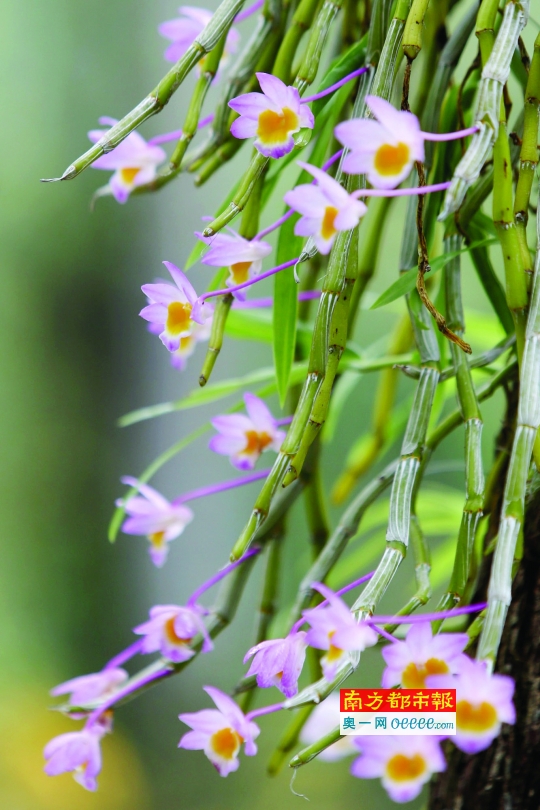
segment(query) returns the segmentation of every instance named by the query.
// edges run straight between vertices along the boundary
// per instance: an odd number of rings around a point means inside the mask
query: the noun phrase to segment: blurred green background
[[[49,708],[48,689],[62,680],[99,669],[116,651],[131,642],[130,628],[144,619],[151,604],[185,601],[192,586],[213,573],[224,561],[251,504],[253,489],[195,504],[196,520],[172,546],[168,566],[159,572],[150,565],[144,540],[123,536],[112,546],[105,537],[114,499],[121,494],[120,475],[137,475],[156,455],[216,411],[216,407],[178,414],[121,431],[115,423],[120,415],[137,407],[179,397],[197,384],[199,352],[182,377],[170,367],[166,351],[137,316],[144,302],[139,286],[160,274],[163,258],[183,265],[202,215],[212,213],[246,159],[246,152],[197,193],[185,176],[157,196],[139,197],[120,207],[111,199],[100,200],[91,215],[88,200],[107,175],[90,170],[71,183],[42,185],[38,178],[56,176],[87,146],[86,133],[101,115],[120,116],[142,97],[165,70],[157,24],[176,15],[172,0],[149,3],[55,0],[42,4],[6,0],[2,7],[0,105],[3,112],[0,187],[2,214],[0,228],[2,365],[0,413],[2,436],[0,611],[0,806],[9,810],[129,810],[299,807],[303,801],[289,791],[290,772],[269,780],[264,768],[284,722],[281,717],[262,718],[261,753],[224,781],[201,754],[176,750],[184,729],[176,715],[209,705],[200,687],[209,681],[227,691],[244,671],[240,661],[250,642],[260,570],[247,590],[236,624],[219,638],[212,656],[202,656],[186,672],[116,713],[115,734],[104,742],[104,766],[98,794],[87,794],[67,775],[50,780],[42,772],[42,747],[50,737],[76,726]],[[459,525],[463,474],[459,462],[461,439],[454,436],[438,453],[439,473],[428,478],[431,494],[424,497],[420,512],[440,553],[433,573],[440,588],[448,569],[448,539]],[[378,783],[351,779],[346,761],[332,765],[315,762],[300,771],[294,788],[308,796],[314,809],[392,807]],[[210,455],[203,439],[158,473],[153,483],[170,498],[189,488],[230,476],[228,460]],[[369,428],[373,378],[363,378],[348,401],[333,451],[325,455],[325,477],[332,481],[353,438]],[[286,543],[287,578],[281,591],[285,607],[310,557],[302,505],[297,505]],[[229,342],[220,358],[215,378],[234,376],[272,361],[270,345]],[[364,573],[378,559],[384,541],[385,503],[366,526],[368,547],[355,569],[360,543],[354,544],[343,575]],[[396,270],[397,240],[405,207],[399,202],[392,211],[374,291],[385,289]],[[396,306],[363,314],[356,341],[364,346],[389,333],[401,308]],[[181,126],[189,81],[160,117],[141,130],[146,137]],[[478,314],[470,340],[478,352],[501,337],[487,317]],[[372,652],[354,685],[376,685],[382,669],[379,654]],[[400,605],[413,589],[409,560],[385,609]],[[486,310],[483,296],[467,264],[466,297],[476,314]],[[486,461],[498,422],[500,400],[486,410]],[[191,274],[200,287],[210,277],[199,266]],[[413,389],[406,379],[400,385],[404,397]]]

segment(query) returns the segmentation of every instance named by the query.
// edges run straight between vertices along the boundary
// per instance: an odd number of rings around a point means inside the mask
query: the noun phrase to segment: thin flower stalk
[[[528,0],[509,0],[505,7],[503,21],[498,33],[490,55],[483,68],[474,118],[474,125],[479,127],[479,131],[473,138],[464,156],[456,168],[450,189],[446,193],[443,210],[438,217],[442,220],[458,210],[464,200],[467,190],[478,178],[485,162],[488,158],[497,137],[499,129],[499,114],[503,88],[508,78],[511,61],[520,35],[528,19]]]
[[[223,0],[204,30],[196,38],[178,62],[174,65],[151,93],[107,132],[102,138],[66,169],[62,176],[53,180],[66,180],[73,179],[102,155],[111,151],[132,131],[150,117],[160,112],[187,76],[200,60],[215,48],[224,32],[228,29],[244,4],[244,0]]]
[[[537,248],[535,261],[533,286],[525,336],[525,343],[520,371],[520,384],[517,423],[505,486],[498,537],[493,560],[488,591],[488,609],[478,647],[477,659],[488,661],[490,667],[494,665],[511,597],[513,566],[518,538],[523,529],[525,493],[533,447],[540,421],[540,208],[537,214]]]

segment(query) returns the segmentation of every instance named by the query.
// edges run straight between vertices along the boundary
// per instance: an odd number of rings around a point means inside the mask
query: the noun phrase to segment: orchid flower
[[[311,626],[306,636],[306,641],[309,646],[328,651],[321,659],[324,677],[329,681],[334,678],[340,666],[349,658],[348,653],[354,651],[362,651],[366,648],[377,643],[378,637],[376,632],[370,626],[363,622],[358,623],[344,601],[326,586],[319,583],[312,586],[328,600],[328,605],[313,608],[303,612],[303,617]]]
[[[80,676],[62,683],[51,690],[50,695],[55,696],[70,694],[69,701],[70,705],[79,706],[112,695],[121,684],[126,682],[129,674],[122,668],[110,667],[96,673]]]
[[[226,286],[232,287],[252,279],[259,275],[262,269],[262,260],[272,252],[272,248],[268,243],[261,240],[247,240],[231,229],[230,234],[219,233],[212,237],[205,237],[200,233],[195,234],[205,243],[211,247],[201,260],[203,264],[218,267],[229,267],[230,275],[226,282]],[[241,301],[245,300],[245,291],[233,291],[234,298]]]
[[[198,712],[180,714],[178,718],[192,729],[181,737],[179,747],[190,750],[202,750],[223,778],[239,768],[238,754],[243,743],[246,756],[254,756],[257,752],[257,747],[254,741],[260,732],[259,726],[248,719],[232,699],[215,687],[207,686],[203,688],[216,704],[217,709],[205,709]]]
[[[295,235],[314,238],[315,244],[320,253],[325,255],[329,253],[338,231],[346,231],[356,227],[367,211],[366,205],[344,189],[339,183],[319,168],[298,160],[300,166],[317,180],[318,185],[302,184],[287,192],[284,197],[285,202],[295,211],[302,215],[295,226]]]
[[[103,155],[93,162],[93,168],[114,172],[107,185],[98,192],[99,195],[111,193],[119,203],[125,203],[128,199],[131,192],[137,187],[153,181],[157,174],[157,167],[166,160],[167,156],[164,150],[159,146],[147,143],[138,132],[132,131],[114,150]],[[88,134],[89,139],[95,144],[108,130],[90,130]],[[103,125],[112,126],[117,123],[116,119],[101,117],[98,122]]]
[[[288,698],[292,697],[298,693],[298,680],[300,676],[305,658],[306,652],[305,631],[288,634],[287,638],[266,640],[249,649],[244,658],[244,664],[252,655],[254,657],[246,676],[256,675],[258,687],[263,688],[275,686]]]
[[[196,313],[192,312],[194,305],[197,300],[197,294],[190,282],[183,272],[171,262],[165,261],[164,264],[173,278],[175,285],[165,282],[143,285],[141,289],[148,298],[149,305],[143,308],[139,314],[143,318],[153,324],[153,330],[157,331],[158,326],[162,330],[159,336],[162,342],[170,352],[175,352],[180,348],[181,338],[190,336],[194,328],[193,323],[205,324],[211,317],[214,309],[208,304],[199,305]]]
[[[512,677],[496,674],[489,674],[486,662],[474,661],[464,655],[460,659],[457,675],[434,675],[426,679],[427,687],[437,689],[456,688],[456,722],[457,734],[451,738],[455,745],[464,752],[471,754],[481,751],[488,747],[500,732],[502,723],[514,724],[516,717],[515,707],[512,701],[515,686]]]
[[[412,624],[404,641],[397,641],[383,648],[382,654],[387,666],[383,673],[381,685],[385,688],[390,688],[399,684],[405,688],[422,688],[426,686],[426,676],[456,672],[464,649],[469,640],[467,633],[444,633],[433,636],[430,622]]]
[[[344,159],[343,168],[345,172],[352,174],[366,174],[368,180],[375,188],[392,189],[399,185],[409,174],[415,161],[424,161],[424,142],[418,118],[410,112],[396,110],[388,101],[368,94],[365,101],[377,119],[354,119],[338,124],[334,130],[337,140],[351,151]]]
[[[87,790],[94,792],[97,788],[97,778],[102,768],[100,741],[105,734],[111,731],[111,716],[108,712],[99,721],[87,726],[80,731],[65,733],[54,738],[47,744],[44,750],[44,756],[47,761],[44,770],[47,775],[53,776],[68,772],[73,772],[74,779]]]
[[[194,656],[195,652],[190,645],[194,638],[199,634],[203,636],[202,653],[209,652],[214,648],[202,617],[203,609],[193,604],[189,606],[165,605],[157,605],[150,609],[150,620],[134,628],[134,633],[144,636],[140,650],[141,653],[159,652],[166,658],[175,663],[180,663],[188,660]]]
[[[285,432],[278,429],[276,421],[265,403],[258,397],[249,392],[244,395],[247,415],[239,414],[220,415],[211,420],[213,427],[217,430],[219,435],[213,437],[209,444],[210,449],[218,454],[229,455],[232,465],[241,470],[252,470],[263,451],[271,449],[278,452],[285,437]]]
[[[127,534],[147,536],[150,542],[149,553],[153,563],[158,567],[162,567],[166,560],[168,552],[168,543],[182,534],[185,528],[193,520],[193,512],[186,505],[171,503],[153,488],[133,478],[126,476],[121,479],[123,483],[136,488],[140,494],[131,497],[126,500],[121,499],[117,501],[117,505],[123,507],[129,516],[122,526],[122,531]]]
[[[437,737],[428,735],[424,736],[401,736],[389,735],[385,736],[354,736],[354,744],[361,752],[361,756],[352,763],[351,775],[361,778],[381,778],[381,783],[393,801],[400,803],[408,802],[418,796],[424,786],[430,779],[433,773],[443,772],[446,768],[446,763]]]
[[[173,63],[177,62],[185,53],[196,38],[211,20],[213,13],[207,9],[189,6],[181,6],[178,10],[181,16],[172,20],[160,24],[158,28],[160,35],[172,42],[163,53],[166,60]],[[240,35],[236,28],[230,28],[227,37],[223,54],[221,58],[221,64],[225,65],[229,57],[237,51]]]
[[[233,98],[228,105],[241,116],[231,124],[231,133],[235,138],[244,139],[255,137],[254,146],[265,157],[280,158],[292,151],[294,144],[293,135],[303,128],[314,129],[314,115],[306,104],[302,103],[297,89],[286,85],[278,78],[268,73],[256,73],[262,93],[252,92]]]

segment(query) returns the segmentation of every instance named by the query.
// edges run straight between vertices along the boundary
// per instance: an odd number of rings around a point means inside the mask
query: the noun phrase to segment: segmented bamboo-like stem
[[[214,49],[244,4],[244,0],[224,0],[203,30],[195,39],[181,58],[169,71],[153,91],[131,111],[112,127],[88,150],[68,167],[60,178],[54,180],[64,180],[73,179],[102,155],[111,151],[144,121],[162,110],[189,73],[203,57]]]
[[[511,601],[512,571],[517,540],[523,526],[525,492],[533,446],[540,421],[540,208],[537,213],[537,246],[530,308],[527,321],[524,350],[520,370],[520,386],[517,423],[505,486],[498,537],[493,560],[488,592],[488,609],[479,643],[477,657],[493,665],[496,657],[508,608]]]
[[[330,273],[333,269],[333,262],[340,265],[346,263],[343,281],[337,275],[335,289],[325,289],[323,284],[323,293],[336,298],[332,308],[327,336],[327,346],[321,347],[317,344],[317,351],[311,357],[308,372],[316,373],[316,366],[323,369],[322,378],[314,398],[308,420],[302,432],[297,450],[290,448],[286,438],[281,452],[289,453],[289,464],[282,486],[287,486],[299,476],[309,448],[319,433],[327,416],[332,390],[339,363],[347,340],[349,305],[358,270],[358,229],[354,228],[343,252],[333,251],[328,268],[329,287],[331,283]],[[324,354],[319,353],[319,348],[323,348]],[[317,365],[322,361],[324,366]]]
[[[267,769],[270,776],[277,775],[281,769],[286,758],[295,747],[301,732],[316,705],[314,704],[308,704],[297,711],[291,719],[269,761]]]
[[[413,553],[416,590],[414,594],[401,609],[397,611],[395,615],[400,616],[409,615],[428,602],[432,593],[430,580],[431,564],[431,554],[427,540],[421,529],[417,515],[413,511],[411,515],[410,532],[410,541]],[[387,632],[393,632],[397,625],[388,625],[383,629]]]
[[[519,171],[514,204],[514,218],[525,270],[529,270],[531,266],[531,259],[528,247],[526,230],[528,219],[528,210],[533,180],[538,163],[538,143],[540,96],[540,32],[536,38],[525,92],[524,107],[524,128],[519,160]]]
[[[367,435],[362,435],[352,448],[347,457],[344,470],[338,478],[332,490],[332,501],[338,505],[344,502],[360,477],[366,473],[374,463],[385,444],[388,434],[389,422],[395,401],[399,379],[399,371],[394,368],[388,368],[381,371],[372,414],[371,427]],[[392,336],[388,349],[389,355],[399,355],[410,349],[412,338],[412,331],[409,316],[405,315],[400,319]]]
[[[462,413],[465,426],[465,481],[466,497],[457,542],[453,568],[447,592],[443,596],[438,605],[438,610],[445,610],[458,605],[462,598],[468,581],[471,560],[477,528],[483,513],[485,482],[483,469],[481,441],[483,424],[468,359],[457,347],[451,344],[452,360],[456,376],[458,402]],[[461,336],[465,329],[461,290],[460,256],[456,256],[445,267],[445,284],[447,315],[450,327]],[[452,252],[461,249],[462,239],[457,235],[450,235],[444,241],[444,252]]]
[[[303,749],[294,756],[289,763],[289,767],[293,768],[297,768],[308,763],[327,748],[338,741],[341,737],[339,725],[336,728],[311,745]]]
[[[477,180],[497,138],[499,127],[499,114],[503,89],[509,74],[511,61],[520,35],[528,19],[528,0],[509,0],[505,8],[503,20],[489,56],[483,68],[473,123],[480,129],[472,138],[470,145],[455,170],[451,186],[446,192],[443,209],[438,218],[442,220],[459,209],[470,186]]]
[[[209,379],[222,347],[224,334],[227,320],[233,301],[233,294],[228,294],[219,297],[218,302],[215,307],[207,350],[199,378],[199,386],[204,387]],[[254,190],[243,213],[242,221],[239,230],[240,235],[247,239],[252,239],[259,230],[259,220],[262,183],[264,176],[264,171],[256,183]]]
[[[413,60],[416,58],[422,47],[422,31],[426,12],[429,4],[429,0],[414,0],[406,22],[403,38],[403,50],[408,59]]]
[[[513,318],[516,334],[518,354],[519,359],[523,350],[528,302],[528,287],[529,279],[526,273],[513,214],[513,203],[512,168],[504,107],[501,102],[500,112],[501,120],[493,154],[494,175],[493,198],[493,220],[501,246],[505,271],[506,293],[507,304]]]

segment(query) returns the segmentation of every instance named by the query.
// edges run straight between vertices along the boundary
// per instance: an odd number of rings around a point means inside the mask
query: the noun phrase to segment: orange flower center
[[[434,658],[430,658],[423,664],[418,665],[414,663],[410,663],[404,670],[402,674],[401,685],[406,688],[422,688],[426,686],[426,678],[431,675],[445,674],[450,671],[445,661]]]
[[[394,781],[401,782],[409,781],[417,778],[423,774],[427,769],[425,760],[419,753],[409,757],[403,754],[396,754],[389,759],[386,768],[388,777]]]
[[[183,336],[180,340],[180,344],[179,349],[181,352],[186,352],[194,341],[193,335],[189,335],[184,337]]]
[[[249,430],[245,432],[246,442],[243,452],[248,453],[261,453],[268,445],[272,443],[272,437],[264,431],[260,432],[253,430]]]
[[[467,732],[483,732],[493,727],[497,722],[497,712],[491,703],[485,702],[474,705],[464,699],[457,703],[456,710],[456,721],[458,729]]]
[[[274,144],[281,143],[287,140],[288,134],[299,129],[299,119],[298,115],[288,108],[283,108],[280,114],[271,110],[265,110],[259,116],[257,134],[261,141],[266,144]]]
[[[127,185],[131,185],[137,175],[140,171],[140,168],[123,168],[120,170],[120,174],[123,180]]]
[[[175,628],[175,617],[171,617],[170,619],[165,622],[164,629],[164,634],[168,637],[169,641],[175,644],[189,644],[192,638],[182,638],[177,635]]]
[[[384,144],[380,146],[375,154],[374,165],[378,173],[384,176],[391,176],[399,174],[410,160],[410,148],[404,143],[400,142],[395,146],[388,144]]]
[[[331,643],[325,657],[328,662],[336,661],[341,657],[343,653],[342,649],[337,647],[332,644]]]
[[[237,284],[243,283],[248,280],[248,275],[252,262],[247,261],[245,262],[241,262],[235,263],[230,266],[231,275],[233,281]]]
[[[179,302],[173,302],[168,305],[168,312],[166,326],[166,330],[173,335],[177,335],[189,328],[190,319],[192,308],[190,304]]]
[[[321,226],[321,234],[324,239],[330,239],[337,232],[334,223],[339,210],[332,206],[327,206],[324,215]]]
[[[211,746],[214,752],[224,759],[232,760],[238,752],[240,745],[243,740],[241,736],[234,730],[230,728],[224,728],[214,733],[210,739]]]
[[[161,548],[164,544],[164,538],[165,532],[161,530],[160,532],[156,532],[149,535],[149,541],[157,548]]]

